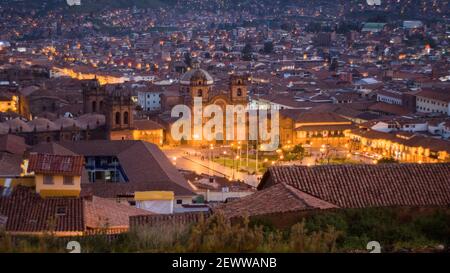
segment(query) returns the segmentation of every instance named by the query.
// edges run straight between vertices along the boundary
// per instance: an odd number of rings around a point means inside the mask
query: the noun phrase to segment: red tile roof
[[[107,227],[114,228],[128,228],[129,224],[129,217],[139,215],[149,215],[154,213],[127,205],[118,203],[114,200],[107,199],[94,196],[91,198],[86,198],[84,201],[84,209],[85,223],[87,228],[96,229]]]
[[[56,231],[54,232],[83,232],[85,228],[83,216],[83,201],[79,198],[42,198],[31,189],[23,186],[17,186],[9,195],[5,193],[5,189],[0,186],[0,214],[8,217],[4,230],[11,232],[22,232],[26,233]]]
[[[59,142],[60,145],[77,154],[88,156],[116,156],[129,181],[126,183],[106,183],[102,182],[92,183],[82,183],[82,196],[90,195],[94,195],[106,198],[113,198],[119,195],[128,195],[133,196],[135,191],[172,191],[178,196],[192,196],[196,195],[190,185],[163,152],[156,145],[143,141],[119,141],[91,140],[89,141],[65,142]]]
[[[24,152],[28,147],[25,143],[25,142],[24,138],[19,136],[8,134],[0,136],[0,152],[7,152],[13,154],[18,154],[22,155]]]
[[[202,218],[204,219],[209,217],[209,213],[201,212],[189,212],[191,213],[168,214],[152,215],[148,215],[130,216],[130,229],[135,228],[141,226],[159,226],[167,224],[168,225],[186,225],[195,223],[199,222]]]
[[[261,190],[280,183],[289,185],[300,191],[340,207],[349,208],[377,207],[388,206],[448,206],[450,202],[450,163],[441,164],[390,164],[368,165],[332,165],[308,167],[304,166],[278,166],[270,168],[265,174],[257,189]]]
[[[316,209],[323,209],[336,208],[336,206],[327,202],[305,193],[298,190],[293,187],[282,183],[280,183],[245,197],[219,206],[215,208],[215,211],[222,211],[226,217],[231,218],[242,216],[252,216],[293,211]]]
[[[134,128],[138,130],[160,130],[164,129],[164,127],[156,122],[151,120],[134,120]]]
[[[446,89],[424,89],[416,94],[416,96],[442,101],[446,102],[450,102],[450,90]]]
[[[396,115],[406,115],[411,113],[411,111],[403,107],[398,105],[390,104],[382,102],[377,102],[369,107],[369,110],[373,111],[378,112],[386,113]]]
[[[66,175],[81,176],[83,170],[84,158],[83,156],[65,155],[39,154],[35,153],[31,153],[29,156],[28,172],[33,172],[43,174]]]
[[[72,233],[85,234],[99,229],[103,230],[107,227],[108,231],[114,230],[122,232],[127,230],[129,226],[129,217],[139,215],[143,217],[153,213],[127,205],[118,203],[116,201],[97,197],[85,198],[41,198],[32,188],[21,186],[17,186],[10,191],[0,186],[0,216],[7,217],[5,228],[6,232],[19,233],[41,233],[53,231],[57,233]]]

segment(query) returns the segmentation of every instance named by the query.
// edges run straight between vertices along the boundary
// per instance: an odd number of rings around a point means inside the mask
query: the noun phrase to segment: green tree
[[[398,161],[391,157],[389,158],[383,158],[379,160],[378,159],[378,164],[387,164],[398,163]]]
[[[268,41],[264,43],[263,53],[264,52],[265,54],[269,54],[272,53],[274,48],[273,43],[272,41]]]
[[[185,53],[184,56],[184,60],[185,64],[189,67],[192,67],[192,59],[190,53]]]
[[[252,61],[253,59],[253,49],[252,47],[248,42],[243,49],[241,53],[242,53],[242,59],[245,61]]]

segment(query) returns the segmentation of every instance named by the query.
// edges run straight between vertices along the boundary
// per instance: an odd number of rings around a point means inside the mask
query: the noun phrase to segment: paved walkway
[[[256,187],[258,183],[256,175],[250,175],[246,173],[238,171],[229,167],[224,166],[218,163],[212,161],[205,157],[202,161],[201,152],[192,148],[180,147],[181,148],[165,149],[163,150],[169,158],[176,158],[176,164],[178,168],[196,171],[197,172],[201,172],[206,174],[226,177],[230,179],[241,180],[247,184]]]

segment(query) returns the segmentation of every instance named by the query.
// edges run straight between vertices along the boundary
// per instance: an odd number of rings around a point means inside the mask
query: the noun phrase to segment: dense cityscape
[[[0,0],[0,252],[66,252],[67,237],[81,242],[81,252],[367,252],[369,241],[377,241],[384,252],[449,252],[450,231],[450,9],[448,0],[340,0],[336,1],[314,0],[169,0],[96,1],[90,0]],[[33,240],[35,236],[45,237],[36,245]]]

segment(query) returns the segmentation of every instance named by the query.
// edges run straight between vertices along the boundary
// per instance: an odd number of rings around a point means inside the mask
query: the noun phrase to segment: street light
[[[241,151],[241,147],[239,144],[238,148],[239,154],[239,170],[241,167],[241,155],[242,149]],[[240,142],[239,143],[240,145]]]

